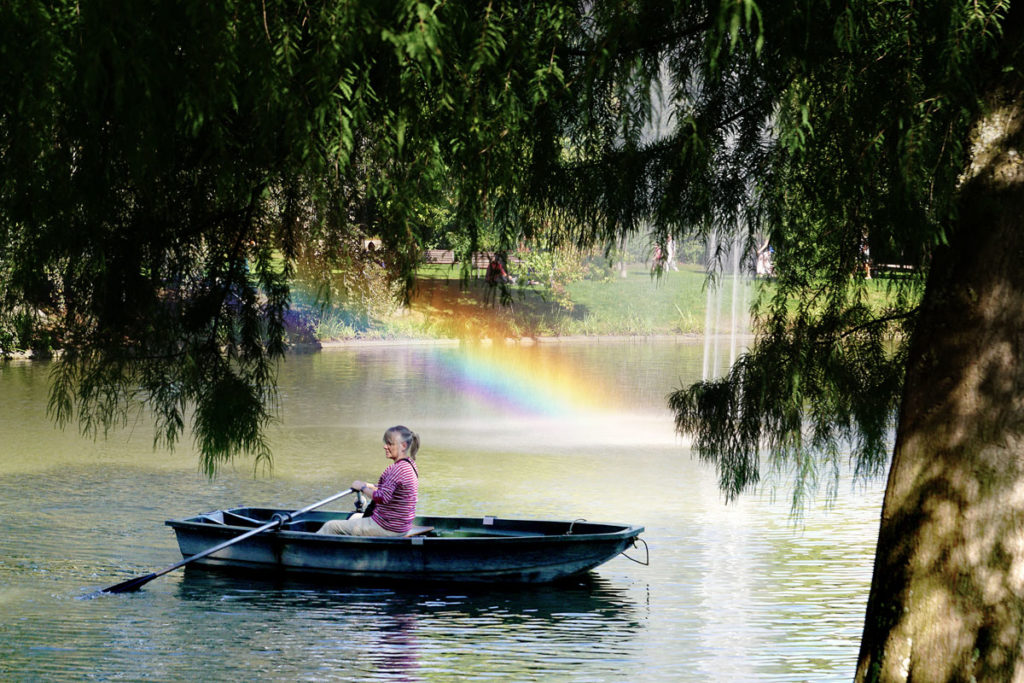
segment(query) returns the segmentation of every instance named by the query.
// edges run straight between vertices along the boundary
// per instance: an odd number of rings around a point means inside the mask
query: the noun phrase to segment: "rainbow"
[[[446,383],[449,387],[497,411],[525,415],[568,416],[615,410],[617,402],[613,394],[598,386],[577,367],[561,354],[547,352],[537,346],[525,346],[517,344],[463,344],[457,349],[440,350],[435,357],[435,379]]]

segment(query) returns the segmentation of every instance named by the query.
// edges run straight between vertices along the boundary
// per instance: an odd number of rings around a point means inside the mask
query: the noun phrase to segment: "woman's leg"
[[[357,513],[347,519],[340,519],[330,520],[324,523],[316,533],[319,535],[353,535],[351,529],[355,522],[362,518],[362,514]]]
[[[344,520],[331,520],[325,523],[317,533],[323,535],[374,536],[403,536],[401,532],[393,532],[383,528],[370,517],[364,517],[354,516]]]

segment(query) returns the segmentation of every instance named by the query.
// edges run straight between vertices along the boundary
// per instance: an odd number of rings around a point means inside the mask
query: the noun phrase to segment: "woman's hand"
[[[372,497],[376,487],[368,483],[359,480],[355,480],[351,486],[352,490],[363,493],[367,495]]]

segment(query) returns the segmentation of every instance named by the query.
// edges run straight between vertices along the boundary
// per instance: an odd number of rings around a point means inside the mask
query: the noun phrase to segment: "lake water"
[[[219,680],[798,681],[849,680],[853,674],[870,575],[883,484],[841,487],[835,507],[813,502],[797,525],[790,516],[788,492],[768,489],[726,506],[716,487],[714,471],[696,462],[674,430],[664,396],[700,376],[703,348],[686,342],[607,342],[524,346],[406,346],[332,349],[288,357],[280,372],[280,422],[273,428],[274,468],[269,474],[240,459],[211,481],[198,471],[196,454],[187,442],[172,453],[152,450],[152,427],[143,417],[102,441],[56,430],[46,418],[47,364],[10,362],[0,368],[0,680]],[[622,521],[646,526],[649,567],[618,557],[568,586],[466,590],[458,587],[325,585],[226,576],[187,567],[150,582],[138,593],[79,599],[99,588],[165,567],[181,559],[166,519],[245,504],[299,508],[343,489],[355,478],[375,480],[386,464],[380,442],[383,429],[401,422],[420,432],[421,513]]]

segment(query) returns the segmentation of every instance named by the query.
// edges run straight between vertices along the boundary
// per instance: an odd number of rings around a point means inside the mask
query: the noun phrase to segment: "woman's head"
[[[419,447],[419,436],[404,426],[398,425],[390,428],[384,432],[383,441],[387,444],[405,444],[404,456],[414,461]]]

